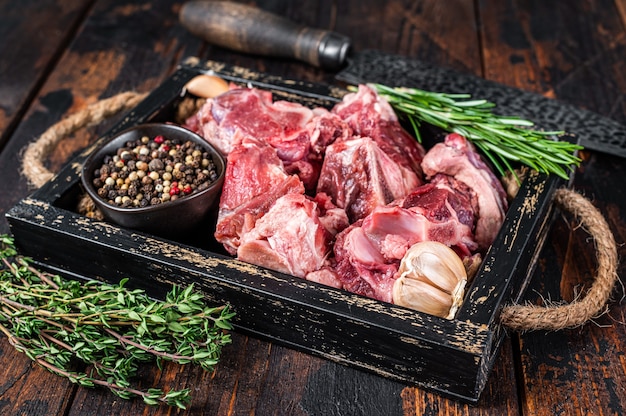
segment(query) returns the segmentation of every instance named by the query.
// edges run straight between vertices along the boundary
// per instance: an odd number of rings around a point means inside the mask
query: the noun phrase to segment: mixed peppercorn
[[[184,142],[158,135],[153,138],[145,136],[135,141],[125,143],[124,147],[119,148],[115,154],[105,156],[101,167],[95,170],[93,182],[99,196],[112,205],[127,208],[145,207],[175,200],[208,188],[218,177],[217,169],[209,153],[200,145],[191,141]]]

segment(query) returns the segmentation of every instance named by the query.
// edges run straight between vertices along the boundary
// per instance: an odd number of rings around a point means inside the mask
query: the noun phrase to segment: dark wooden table
[[[468,406],[425,391],[235,333],[214,375],[189,366],[147,367],[141,370],[142,386],[161,384],[192,388],[193,402],[187,414],[230,415],[250,414],[309,415],[525,414],[529,415],[626,414],[626,305],[624,301],[624,266],[619,267],[622,284],[617,286],[607,312],[582,328],[546,333],[511,334],[506,340],[479,405]],[[268,0],[252,2],[263,8],[308,25],[336,30],[352,38],[355,50],[374,49],[404,55],[559,99],[626,123],[626,0],[578,0],[565,2],[474,0],[377,1],[373,0],[311,1]],[[186,56],[217,60],[285,77],[333,84],[333,74],[297,62],[241,55],[208,45],[190,34],[177,22],[181,1],[83,0],[0,0],[0,213],[4,213],[32,190],[20,172],[23,148],[60,119],[104,98],[129,90],[147,92],[159,85]],[[79,388],[39,367],[11,347],[4,336],[0,340],[0,414],[47,415],[123,415],[176,413],[175,409],[146,407],[141,401],[123,401],[104,389]],[[541,297],[569,300],[592,279],[596,264],[588,236],[567,217],[554,222],[526,298],[534,302]],[[622,258],[626,236],[626,197],[624,193],[625,159],[597,152],[583,151],[584,162],[575,175],[573,187],[590,199],[606,218],[616,238]],[[61,143],[51,154],[47,166],[55,172],[104,130],[102,125],[82,131]],[[10,232],[4,217],[0,221],[0,233]]]

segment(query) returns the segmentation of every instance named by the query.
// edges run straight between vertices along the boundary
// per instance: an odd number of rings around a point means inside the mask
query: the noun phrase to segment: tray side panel
[[[393,379],[418,385],[461,400],[472,402],[478,401],[481,386],[486,376],[485,352],[492,341],[492,333],[484,327],[456,321],[445,320],[357,296],[192,248],[117,228],[105,223],[91,220],[32,199],[23,201],[11,210],[7,217],[17,242],[28,240],[28,244],[17,243],[20,251],[56,273],[73,277],[103,280],[112,283],[130,276],[129,286],[143,289],[151,296],[161,299],[173,284],[184,286],[192,283],[213,303],[230,303],[237,313],[234,323],[237,330],[319,356]]]

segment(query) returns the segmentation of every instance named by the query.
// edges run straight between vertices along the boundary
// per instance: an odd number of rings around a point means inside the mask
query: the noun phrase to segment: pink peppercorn
[[[164,141],[164,137],[161,135],[157,135],[156,137],[155,135],[154,142],[158,144],[162,144]]]

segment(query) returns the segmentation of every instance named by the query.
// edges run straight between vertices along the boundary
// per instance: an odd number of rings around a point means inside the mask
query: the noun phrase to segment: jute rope
[[[147,95],[133,92],[124,92],[109,98],[99,101],[68,117],[49,128],[34,142],[29,145],[24,152],[22,168],[24,175],[34,187],[40,187],[55,175],[43,165],[46,158],[59,142],[82,128],[94,126],[102,122],[106,119],[122,111],[128,110],[136,106]]]
[[[597,267],[595,279],[585,296],[567,304],[540,306],[530,304],[505,306],[501,312],[500,321],[504,326],[519,332],[534,330],[557,330],[581,326],[605,311],[614,286],[618,278],[617,271],[618,258],[616,244],[612,233],[602,214],[585,198],[574,191],[563,188],[555,192],[554,201],[561,210],[571,213],[580,221],[583,228],[593,237],[597,259]],[[23,158],[23,173],[34,186],[39,187],[52,178],[53,174],[44,165],[44,161],[57,144],[66,137],[82,128],[98,124],[116,113],[130,109],[140,102],[146,94],[127,92],[97,102],[53,125],[34,142],[28,146]]]
[[[597,261],[597,268],[594,281],[584,296],[570,303],[552,306],[522,305],[513,305],[504,307],[499,317],[502,324],[516,331],[542,330],[557,330],[577,327],[600,315],[605,311],[614,286],[618,279],[617,268],[618,260],[617,247],[612,233],[606,221],[599,211],[585,198],[576,192],[566,189],[560,189],[555,192],[554,201],[559,208],[572,214],[580,221],[581,225],[593,238],[595,246]]]

